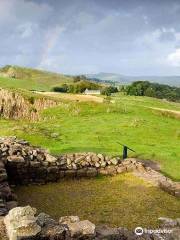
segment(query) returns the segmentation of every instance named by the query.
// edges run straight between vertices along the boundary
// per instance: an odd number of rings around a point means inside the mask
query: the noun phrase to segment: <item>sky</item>
[[[79,74],[105,72],[136,76],[149,75],[180,75],[180,0],[0,0],[0,67],[9,64],[36,68],[68,74]]]

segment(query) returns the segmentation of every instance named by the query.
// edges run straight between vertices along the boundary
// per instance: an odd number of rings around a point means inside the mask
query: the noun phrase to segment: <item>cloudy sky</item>
[[[180,75],[180,0],[63,0],[0,0],[0,66],[9,64],[33,67],[43,69],[70,74],[108,72],[112,72],[130,75]]]

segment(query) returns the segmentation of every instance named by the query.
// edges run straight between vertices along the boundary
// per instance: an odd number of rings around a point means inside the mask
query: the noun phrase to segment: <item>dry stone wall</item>
[[[118,157],[113,157],[105,156],[102,154],[90,153],[84,153],[66,154],[58,156],[53,156],[43,149],[36,147],[30,145],[27,141],[19,140],[15,137],[7,137],[5,138],[0,138],[0,215],[7,214],[8,210],[17,205],[16,201],[16,197],[9,186],[9,184],[16,185],[30,184],[34,183],[39,184],[44,184],[48,182],[54,182],[59,181],[63,178],[70,178],[93,177],[97,176],[98,174],[105,175],[114,175],[126,172],[131,172],[160,186],[164,190],[177,197],[180,197],[180,184],[167,178],[160,173],[146,166],[141,162],[133,158],[122,160]]]
[[[0,239],[7,239],[14,240],[18,239],[25,240],[46,240],[50,239],[55,240],[82,239],[119,239],[130,240],[139,239],[133,232],[123,228],[110,228],[106,226],[96,226],[87,220],[80,221],[77,216],[63,217],[57,222],[44,213],[42,213],[35,217],[36,210],[28,206],[24,208],[17,206],[17,201],[16,196],[10,188],[10,184],[29,184],[34,183],[41,184],[58,181],[64,178],[94,177],[99,174],[106,175],[114,175],[126,172],[132,172],[137,175],[153,182],[169,193],[176,196],[180,196],[180,185],[167,178],[160,173],[146,166],[141,162],[133,158],[122,160],[118,157],[109,157],[102,154],[90,153],[82,153],[68,154],[57,156],[53,156],[43,149],[36,147],[30,145],[27,141],[19,140],[15,137],[8,137],[4,138],[0,138]],[[143,234],[143,239],[147,240],[168,239],[176,240],[179,235],[179,219],[175,220],[161,219],[164,223],[174,229],[171,236],[162,236]]]

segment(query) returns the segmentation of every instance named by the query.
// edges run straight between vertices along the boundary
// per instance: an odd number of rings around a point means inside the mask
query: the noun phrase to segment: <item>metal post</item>
[[[127,146],[123,146],[123,159],[126,159],[127,157],[127,153],[128,147]]]
[[[119,142],[116,143],[121,144],[119,145],[123,146],[123,159],[126,159],[128,156],[128,150],[133,151],[131,152],[136,152],[134,150],[123,144]]]

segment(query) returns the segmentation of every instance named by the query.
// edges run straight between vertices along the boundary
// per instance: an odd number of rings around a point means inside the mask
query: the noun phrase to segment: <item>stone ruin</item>
[[[48,182],[55,182],[59,181],[63,178],[95,177],[99,174],[104,175],[114,175],[126,172],[132,172],[136,175],[149,181],[176,197],[180,197],[180,184],[169,179],[164,176],[159,172],[147,166],[140,160],[132,158],[122,160],[118,157],[112,157],[94,153],[84,153],[66,154],[58,156],[53,156],[44,149],[32,146],[28,142],[23,140],[19,140],[15,137],[7,137],[5,138],[0,138],[0,225],[0,229],[6,228],[6,232],[3,239],[6,239],[7,234],[10,240],[22,239],[26,240],[37,239],[41,240],[52,239],[56,240],[61,239],[121,239],[126,240],[135,239],[139,239],[134,233],[123,228],[112,228],[100,226],[96,226],[87,220],[80,221],[77,216],[63,217],[57,222],[44,213],[39,214],[36,218],[36,210],[28,206],[23,208],[18,206],[16,195],[11,191],[10,185],[27,184],[44,184]],[[173,234],[171,238],[163,238],[175,240],[178,232],[179,236],[179,220],[171,220],[165,219],[173,230]],[[143,239],[163,239],[152,235],[143,234]],[[1,229],[0,231],[0,240],[1,238]]]

